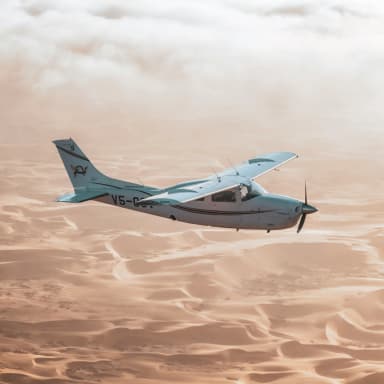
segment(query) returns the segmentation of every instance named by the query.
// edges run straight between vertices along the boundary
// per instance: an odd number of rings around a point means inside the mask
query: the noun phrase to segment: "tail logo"
[[[73,174],[76,178],[76,175],[81,174],[81,175],[85,175],[87,171],[87,166],[83,167],[85,166],[79,165],[75,166],[71,165],[72,170],[73,172]]]

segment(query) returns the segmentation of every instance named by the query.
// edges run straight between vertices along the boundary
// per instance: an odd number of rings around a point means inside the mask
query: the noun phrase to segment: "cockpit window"
[[[241,200],[245,200],[248,194],[248,188],[244,185],[243,184],[240,188],[240,190]]]
[[[223,191],[212,195],[212,201],[215,202],[236,202],[236,195],[235,191],[230,190],[228,191]]]
[[[265,189],[263,188],[258,184],[254,182],[253,182],[248,186],[243,185],[241,191],[242,201],[250,200],[249,199],[265,194],[263,193],[266,193]],[[245,190],[243,193],[243,188],[245,188]]]

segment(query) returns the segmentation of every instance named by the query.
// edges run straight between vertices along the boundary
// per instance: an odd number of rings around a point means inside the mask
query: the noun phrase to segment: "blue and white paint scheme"
[[[253,180],[293,159],[298,157],[295,153],[287,152],[268,153],[250,160],[204,179],[188,181],[165,188],[158,188],[110,178],[97,170],[88,158],[71,138],[53,141],[57,148],[73,186],[74,192],[60,197],[56,200],[61,202],[78,203],[90,200],[95,200],[105,203],[167,218],[194,224],[239,229],[260,229],[269,231],[288,228],[296,225],[300,218],[297,233],[302,229],[307,215],[316,212],[316,208],[308,204],[306,187],[304,202],[290,197],[269,193]]]

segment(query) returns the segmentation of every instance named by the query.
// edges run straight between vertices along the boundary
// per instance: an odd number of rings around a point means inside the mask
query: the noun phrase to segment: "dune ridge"
[[[59,163],[48,168],[36,163],[29,193],[19,193],[20,180],[28,179],[30,164],[28,159],[11,162],[16,172],[7,175],[0,196],[0,278],[2,282],[0,324],[0,381],[6,383],[165,383],[173,382],[202,383],[334,383],[341,380],[347,384],[380,383],[383,377],[384,346],[384,325],[383,239],[381,217],[373,214],[364,225],[357,225],[367,210],[375,211],[376,197],[360,206],[351,206],[347,199],[348,214],[341,220],[336,210],[344,200],[321,199],[327,193],[318,189],[314,198],[325,214],[312,217],[305,229],[305,236],[297,237],[293,230],[267,234],[248,231],[239,232],[182,224],[115,209],[92,202],[80,205],[64,205],[53,202],[65,177]],[[52,179],[62,181],[53,184],[47,180],[47,168]]]

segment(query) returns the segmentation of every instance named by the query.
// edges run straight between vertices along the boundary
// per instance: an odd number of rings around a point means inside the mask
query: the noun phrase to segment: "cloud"
[[[381,105],[384,82],[382,67],[384,56],[383,48],[384,6],[378,1],[342,1],[286,0],[274,1],[228,0],[192,1],[180,0],[152,1],[94,0],[90,1],[6,0],[2,5],[0,51],[1,114],[5,123],[0,134],[7,140],[14,137],[14,130],[9,134],[11,126],[24,126],[16,130],[19,137],[26,138],[37,134],[46,135],[44,128],[36,128],[35,119],[46,125],[53,124],[64,131],[71,115],[73,126],[79,120],[90,126],[93,118],[114,120],[117,115],[127,124],[131,115],[149,131],[153,121],[174,119],[198,122],[188,123],[186,129],[199,130],[199,126],[214,121],[217,126],[228,121],[242,121],[244,134],[252,125],[261,132],[267,123],[278,136],[288,124],[295,133],[295,122],[302,127],[305,123],[312,136],[318,127],[313,121],[326,118],[361,121],[382,120]]]

